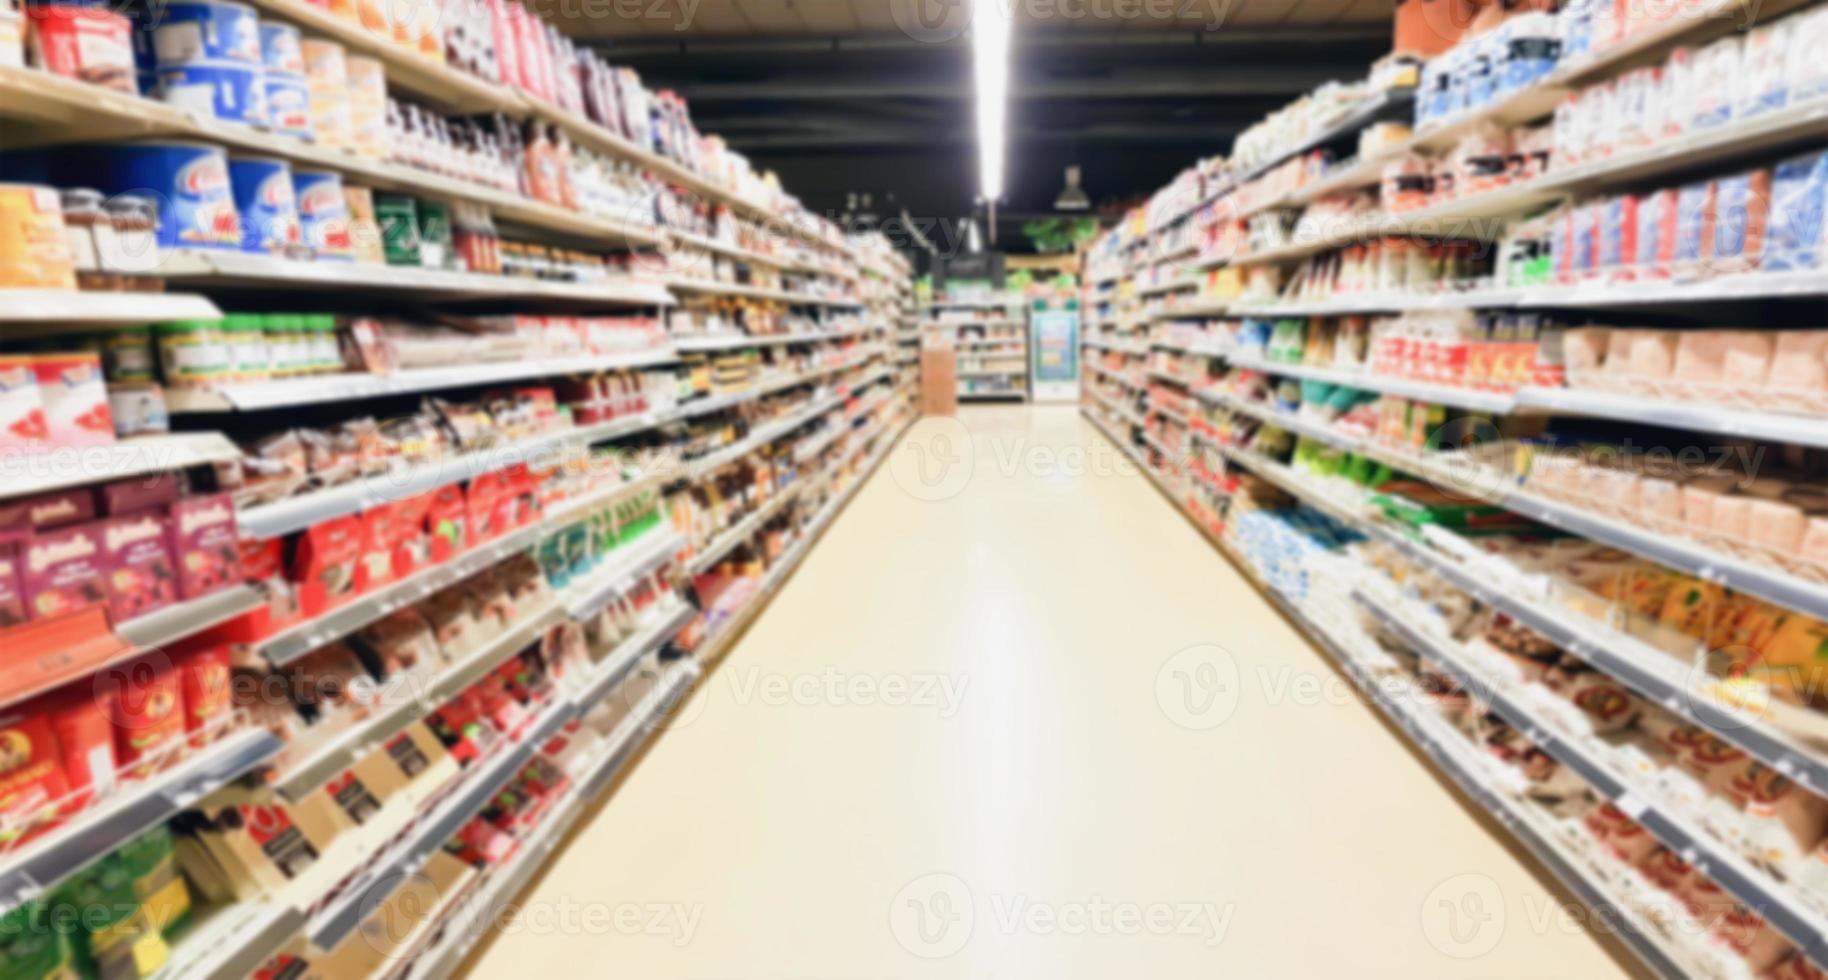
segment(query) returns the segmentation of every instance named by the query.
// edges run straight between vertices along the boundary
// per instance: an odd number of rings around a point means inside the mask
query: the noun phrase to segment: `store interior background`
[[[970,43],[957,29],[970,11],[960,0],[700,0],[647,0],[641,18],[590,16],[593,4],[580,5],[566,32],[598,43],[605,57],[637,69],[654,88],[672,88],[686,99],[699,130],[718,134],[762,169],[773,169],[813,210],[869,227],[905,213],[940,252],[966,248],[961,219],[975,216],[987,233],[987,217],[978,200]],[[1094,211],[1107,225],[1201,158],[1225,151],[1243,129],[1326,81],[1355,78],[1391,48],[1394,0],[1009,0],[1015,17],[1006,198],[998,215],[997,250],[1033,251],[1020,228],[1030,220],[1074,214],[1055,210],[1066,166],[1081,166]]]

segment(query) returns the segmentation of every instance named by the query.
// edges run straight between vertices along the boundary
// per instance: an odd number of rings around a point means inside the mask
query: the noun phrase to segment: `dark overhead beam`
[[[968,131],[907,131],[832,134],[782,134],[747,136],[727,132],[724,138],[730,146],[742,151],[840,150],[885,147],[931,147],[969,144],[976,138]],[[1210,146],[1213,153],[1229,145],[1242,126],[1171,127],[1125,124],[1062,130],[1027,130],[1010,134],[1013,143],[1071,143],[1196,144]]]
[[[1307,26],[1284,28],[1224,28],[1211,32],[1194,29],[1157,31],[1149,30],[1022,32],[1017,43],[1022,48],[1201,47],[1225,48],[1269,44],[1313,44],[1390,43],[1391,27],[1382,22],[1364,25]],[[687,39],[613,38],[581,38],[612,60],[651,57],[675,57],[689,55],[720,55],[908,51],[930,51],[947,47],[963,47],[958,39],[941,42],[924,41],[898,34],[873,34],[869,35],[817,37],[795,36],[769,37],[695,37]]]
[[[1338,77],[1339,73],[1323,67],[1306,69],[1293,66],[1269,70],[1259,69],[1214,77],[1183,73],[1154,76],[1087,79],[1014,80],[1010,97],[1020,100],[1113,100],[1143,98],[1194,98],[1298,94]],[[860,81],[826,79],[724,83],[679,82],[670,87],[691,103],[762,100],[797,101],[842,99],[923,99],[957,101],[973,99],[971,80],[896,78]]]

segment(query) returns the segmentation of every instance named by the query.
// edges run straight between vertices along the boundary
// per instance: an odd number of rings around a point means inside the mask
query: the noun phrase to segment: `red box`
[[[238,535],[233,504],[229,494],[214,494],[180,500],[169,507],[172,554],[177,565],[179,594],[182,599],[195,599],[243,582]]]
[[[180,677],[176,669],[161,656],[136,659],[97,674],[95,686],[98,695],[108,695],[117,757],[123,767],[148,759],[184,739],[185,733],[185,714]],[[154,771],[151,762],[126,770],[126,778],[142,778]]]
[[[315,585],[323,589],[323,608],[333,608],[355,596],[358,592],[357,569],[363,539],[361,519],[353,516],[346,516],[322,522],[311,527],[301,536],[294,560],[294,580],[305,586]]]
[[[47,619],[106,604],[103,544],[100,524],[91,523],[31,536],[25,543],[22,578],[25,597],[31,619]]]
[[[25,531],[43,531],[91,521],[96,515],[93,495],[87,488],[56,492],[19,500],[0,507],[0,527]]]
[[[34,703],[42,706],[49,720],[59,748],[62,767],[72,795],[66,814],[76,812],[97,795],[106,795],[116,784],[117,762],[109,704],[90,684],[77,683]]]
[[[60,762],[52,726],[41,704],[29,703],[0,716],[0,842],[11,842],[26,836],[36,826],[55,817],[55,805],[68,794],[68,783]]]
[[[0,629],[20,625],[28,620],[26,601],[22,590],[17,543],[0,541]]]
[[[101,522],[104,567],[107,571],[107,585],[110,613],[115,623],[124,622],[169,606],[177,601],[177,577],[169,546],[168,527],[163,513],[145,512]]]
[[[174,656],[174,665],[178,676],[184,707],[184,725],[193,746],[199,746],[207,742],[232,707],[233,692],[231,688],[231,650],[226,644],[214,643],[189,649]]]
[[[174,473],[165,473],[157,475],[136,478],[105,485],[100,488],[101,514],[114,517],[167,507],[179,500],[182,488],[180,477]]]
[[[433,561],[442,561],[470,546],[470,538],[466,496],[462,488],[453,485],[441,488],[433,494],[426,512],[426,527],[433,540]]]

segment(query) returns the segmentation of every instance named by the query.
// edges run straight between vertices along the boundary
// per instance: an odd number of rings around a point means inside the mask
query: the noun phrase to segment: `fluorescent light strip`
[[[1010,66],[1011,0],[973,0],[972,34],[973,40],[977,137],[980,171],[980,194],[986,201],[996,201],[1004,191],[1005,143]]]

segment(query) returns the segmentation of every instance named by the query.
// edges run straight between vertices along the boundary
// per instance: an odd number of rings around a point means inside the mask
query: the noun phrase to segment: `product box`
[[[29,703],[0,712],[0,843],[11,843],[24,837],[39,825],[56,817],[58,803],[69,791],[51,724],[42,704]]]
[[[232,500],[227,493],[186,498],[169,506],[172,552],[177,565],[180,597],[187,600],[198,598],[242,582],[237,528]]]
[[[1678,275],[1692,275],[1700,271],[1711,256],[1714,239],[1717,201],[1717,187],[1714,181],[1702,181],[1685,186],[1679,190],[1677,201],[1676,237],[1672,254],[1672,272]]]
[[[59,750],[62,767],[72,794],[67,812],[73,812],[86,805],[90,799],[110,793],[117,783],[117,762],[109,703],[87,685],[78,683],[35,702],[49,719]]]
[[[195,809],[195,832],[214,864],[219,868],[238,899],[245,900],[273,893],[301,874],[317,860],[319,851],[292,818],[288,809],[276,801],[263,803],[245,802]]]
[[[1667,278],[1674,253],[1678,207],[1676,190],[1664,189],[1644,195],[1638,202],[1636,210],[1638,226],[1633,274],[1638,280]]]
[[[28,620],[26,600],[22,588],[21,572],[18,557],[19,545],[13,542],[0,541],[0,629],[20,625]]]
[[[185,714],[179,674],[161,654],[116,665],[96,675],[95,686],[96,695],[108,698],[114,731],[115,753],[126,778],[143,778],[153,773],[162,761],[162,754],[185,739]]]
[[[1814,268],[1820,260],[1823,235],[1824,196],[1828,194],[1828,154],[1818,153],[1786,160],[1774,168],[1769,219],[1761,266],[1766,271],[1791,271]]]
[[[117,439],[99,354],[83,353],[37,355],[33,360],[49,439],[54,444],[66,446],[92,446],[113,444]]]
[[[177,601],[177,578],[168,544],[170,538],[164,515],[158,512],[144,512],[99,522],[103,547],[103,566],[106,570],[110,614],[117,625],[169,606]]]
[[[24,557],[21,578],[27,606],[33,619],[48,619],[107,604],[104,568],[103,543],[100,524],[89,523],[34,535],[22,544]]]
[[[356,563],[356,591],[360,593],[381,587],[393,580],[395,564],[394,545],[399,536],[395,528],[397,513],[395,505],[384,504],[364,512],[361,516],[361,538]]]
[[[167,507],[179,500],[182,489],[182,480],[176,473],[164,473],[140,477],[103,485],[99,489],[101,516],[116,517]]]
[[[1597,251],[1596,270],[1605,276],[1627,278],[1638,253],[1637,235],[1639,227],[1637,198],[1627,195],[1606,200],[1598,213],[1600,225],[1596,238]]]
[[[363,824],[381,809],[381,801],[353,771],[349,770],[327,782],[323,791],[333,802],[342,814],[355,824]]]
[[[96,517],[94,496],[87,488],[78,488],[23,499],[0,505],[0,526],[19,531],[45,531],[91,521]]]
[[[433,561],[440,562],[468,548],[470,544],[467,503],[463,488],[453,485],[441,488],[433,494],[426,510],[426,526],[432,538],[431,556]]]
[[[1769,214],[1773,172],[1765,168],[1717,181],[1717,199],[1714,241],[1709,268],[1714,274],[1727,274],[1754,269],[1763,252]]]
[[[233,702],[231,649],[227,644],[203,643],[173,655],[174,666],[178,674],[184,707],[185,728],[193,746],[200,746],[219,733],[223,721],[231,711]]]
[[[300,538],[294,560],[294,580],[305,586],[321,587],[323,609],[334,608],[357,595],[357,570],[363,539],[361,519],[354,516],[345,516],[318,523],[305,531]]]

